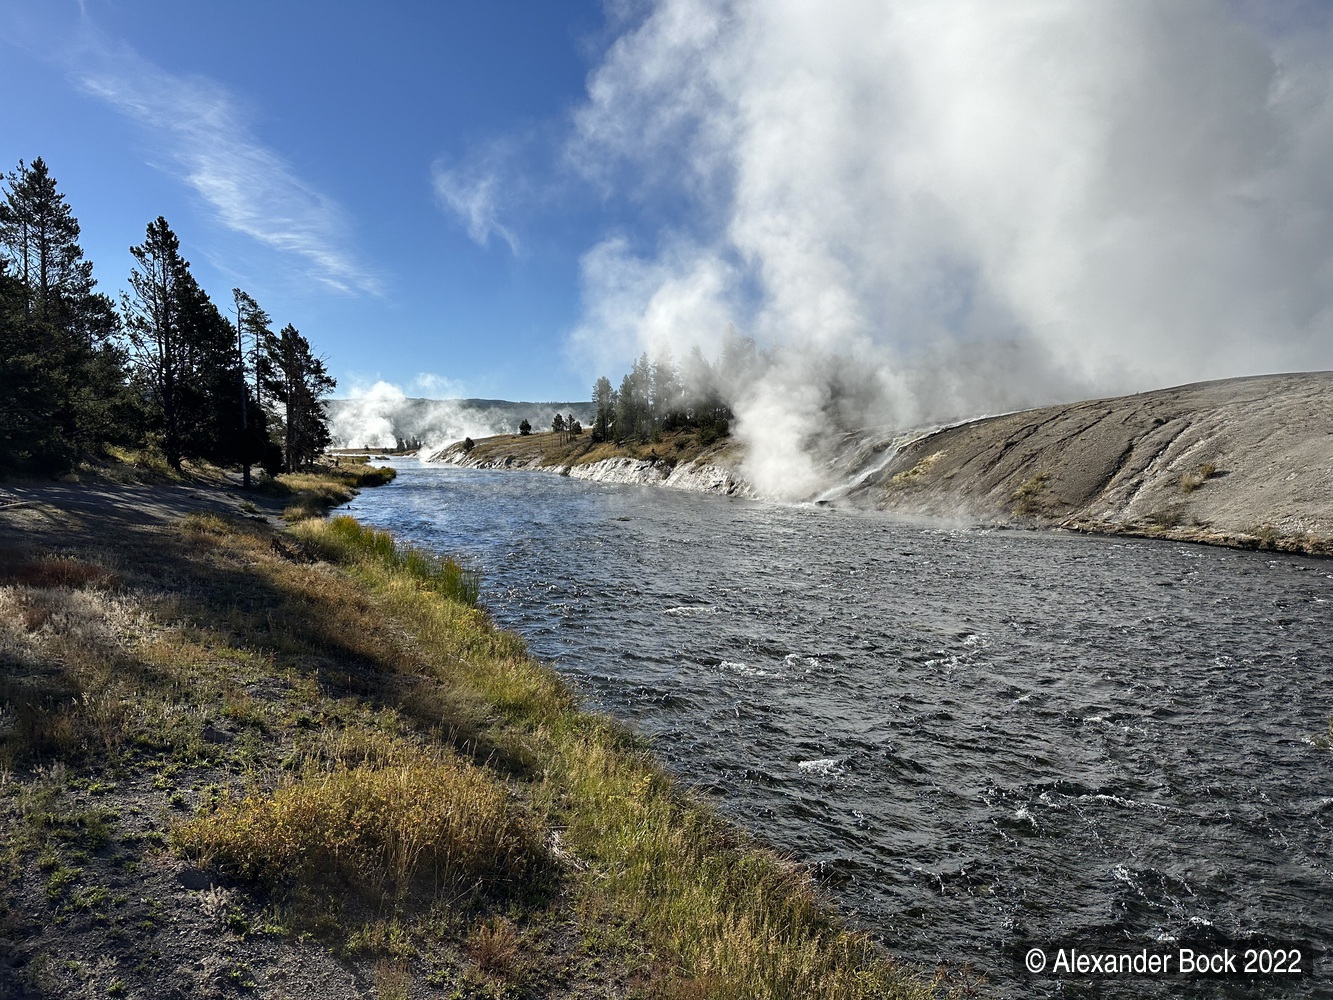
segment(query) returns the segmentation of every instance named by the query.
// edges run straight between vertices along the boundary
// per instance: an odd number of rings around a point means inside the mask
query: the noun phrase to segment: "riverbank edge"
[[[472,457],[456,444],[430,458],[429,462],[473,469],[511,471],[535,471],[586,481],[612,484],[652,486],[736,497],[754,497],[755,493],[750,483],[741,476],[737,468],[711,461],[686,461],[675,463],[660,459],[643,459],[626,456],[600,459],[589,463],[564,464],[557,462],[548,464],[541,458],[508,461],[502,459]]]
[[[250,583],[275,592],[279,605],[300,588],[340,586],[344,608],[326,601],[325,618],[335,621],[362,594],[375,624],[371,644],[407,641],[437,655],[415,663],[413,684],[439,683],[444,659],[470,727],[465,740],[481,768],[508,759],[515,768],[499,779],[533,811],[547,810],[544,857],[567,887],[557,913],[542,908],[532,926],[486,911],[464,913],[477,921],[425,946],[408,914],[346,932],[322,959],[274,919],[291,887],[250,884],[200,855],[182,865],[159,847],[190,816],[206,816],[224,804],[277,794],[286,765],[270,759],[270,778],[256,778],[256,757],[245,760],[246,779],[201,765],[144,760],[133,723],[113,733],[86,716],[88,707],[115,701],[126,711],[147,699],[80,675],[77,697],[50,702],[72,743],[45,745],[35,758],[11,742],[2,799],[6,824],[19,832],[5,848],[11,876],[0,917],[9,943],[0,953],[0,981],[34,989],[24,969],[57,993],[91,985],[113,995],[135,988],[124,968],[137,954],[159,954],[155,942],[173,936],[173,960],[200,967],[205,978],[283,987],[294,996],[322,996],[330,961],[352,968],[354,992],[388,981],[494,985],[522,975],[539,980],[557,966],[575,970],[575,996],[623,995],[624,983],[593,982],[628,975],[633,996],[733,996],[739,983],[749,995],[809,995],[835,981],[846,996],[927,997],[950,988],[895,966],[867,937],[844,929],[807,873],[769,852],[683,793],[655,762],[646,746],[614,723],[577,710],[565,682],[483,614],[433,592],[413,566],[427,565],[384,533],[348,528],[363,544],[331,543],[331,520],[305,517],[284,530],[263,517],[210,511],[154,525],[127,550],[97,534],[46,530],[41,545],[7,561],[1,593],[27,610],[79,600],[122,602],[144,585],[127,559],[165,559],[179,575],[201,572],[200,558],[243,574],[214,596],[234,613]],[[248,683],[239,707],[191,705],[190,750],[223,758],[247,736],[247,720],[296,744],[345,707],[320,692],[305,703],[247,691],[281,678],[310,690],[310,669],[275,661]],[[162,619],[156,600],[179,612],[173,598],[158,594],[140,608],[145,635],[113,636],[115,646],[154,648],[153,669],[165,669],[182,630],[216,636],[214,622]],[[475,958],[480,934],[544,948],[548,959],[541,969],[490,968]],[[146,864],[166,877],[146,880],[140,901],[156,915],[132,923],[134,903],[122,900],[113,869],[137,869]],[[84,824],[91,807],[102,810],[97,848],[50,834]],[[276,656],[260,643],[222,649],[222,659]],[[84,569],[82,584],[50,575],[73,560]],[[59,520],[59,509],[33,499],[27,513]],[[34,645],[61,645],[62,635],[39,626]],[[546,775],[537,785],[520,786],[520,773]],[[140,929],[118,945],[99,938],[126,935],[128,925]],[[459,667],[477,674],[459,691]],[[567,787],[551,787],[551,774],[564,774]],[[323,655],[306,649],[295,654],[298,662]],[[271,623],[282,607],[262,610]]]
[[[1027,530],[1056,530],[1112,538],[1129,538],[1205,545],[1251,551],[1262,551],[1333,558],[1333,538],[1300,534],[1285,535],[1273,530],[1255,534],[1212,531],[1196,527],[1178,527],[1121,523],[1074,518],[1062,519],[1012,515],[996,511],[987,516],[975,515],[976,522],[987,525],[1004,525]],[[753,488],[731,468],[710,463],[686,463],[665,474],[657,463],[629,458],[605,459],[582,466],[546,465],[535,463],[472,462],[463,456],[438,461],[457,467],[515,472],[539,472],[594,482],[670,488],[735,497],[756,498]],[[911,502],[895,506],[887,503],[877,508],[884,512],[955,520],[956,515],[936,513]],[[966,510],[966,499],[954,498],[956,509]],[[852,499],[849,506],[866,506]]]
[[[1304,372],[1225,379],[978,418],[911,435],[860,432],[831,439],[824,461],[836,481],[814,502],[983,524],[1177,542],[1322,557],[1333,556],[1333,372]],[[472,468],[555,472],[593,481],[684,488],[700,492],[753,497],[760,495],[742,475],[742,460],[736,450],[677,465],[657,458],[615,457],[572,467],[541,452],[539,443],[529,438],[524,454],[506,454],[507,438],[479,441],[471,452],[456,444],[437,454],[437,460]]]

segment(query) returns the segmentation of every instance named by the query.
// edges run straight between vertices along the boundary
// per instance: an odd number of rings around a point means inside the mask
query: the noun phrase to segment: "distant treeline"
[[[697,428],[701,443],[707,445],[729,434],[733,414],[731,387],[743,384],[747,373],[755,371],[758,360],[754,341],[728,330],[721,357],[714,363],[707,360],[698,346],[693,347],[681,366],[675,365],[668,351],[652,358],[645,352],[623,378],[617,390],[606,376],[597,379],[591,396],[597,413],[592,428],[593,441],[654,441],[663,431]]]
[[[274,334],[270,317],[241,288],[232,291],[235,322],[225,316],[195,280],[167,221],[160,217],[148,224],[143,242],[129,249],[135,261],[119,303],[96,291],[91,266],[79,244],[80,226],[41,157],[0,178],[0,468],[0,472],[58,473],[118,449],[156,452],[176,470],[185,459],[203,459],[227,467],[259,465],[271,473],[307,466],[330,441],[322,400],[336,385],[306,339],[290,323]]]

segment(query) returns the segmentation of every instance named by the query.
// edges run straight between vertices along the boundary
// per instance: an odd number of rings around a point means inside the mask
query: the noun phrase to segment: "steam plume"
[[[804,446],[831,427],[860,421],[908,424],[1106,392],[1266,371],[1333,367],[1333,118],[1330,15],[1311,6],[1288,7],[1285,21],[1239,3],[1129,0],[1112,4],[962,0],[850,0],[814,5],[797,0],[650,0],[591,75],[568,152],[589,177],[633,203],[648,195],[670,197],[687,209],[647,247],[608,237],[583,257],[585,315],[573,348],[621,358],[666,344],[678,358],[694,343],[713,354],[728,321],[769,349],[767,367],[738,394],[737,434],[749,445],[751,478],[771,494],[806,495],[819,474]]]
[[[400,442],[416,438],[422,440],[422,453],[468,437],[478,438],[503,433],[512,433],[517,429],[506,421],[492,419],[494,415],[468,406],[461,400],[437,400],[409,398],[400,387],[380,380],[367,389],[353,390],[349,399],[335,401],[329,408],[329,425],[334,447],[392,449]]]

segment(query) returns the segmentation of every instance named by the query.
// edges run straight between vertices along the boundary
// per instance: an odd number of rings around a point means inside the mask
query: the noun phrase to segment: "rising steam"
[[[349,399],[337,400],[329,408],[329,423],[333,447],[383,449],[392,449],[407,441],[420,438],[423,452],[439,448],[467,437],[478,438],[517,431],[516,424],[456,399],[442,400],[410,398],[396,385],[380,381],[367,389],[353,390]]]
[[[662,196],[684,208],[648,247],[610,236],[583,257],[585,314],[572,346],[607,372],[641,351],[668,348],[679,359],[696,343],[713,357],[730,322],[768,351],[763,369],[733,391],[751,479],[769,494],[809,495],[822,475],[809,444],[835,427],[869,423],[911,424],[1070,398],[1214,377],[1333,366],[1333,44],[1328,15],[1311,6],[1290,6],[1285,22],[1240,3],[1133,0],[1111,3],[841,0],[821,5],[797,0],[650,0],[593,71],[568,152],[586,176],[631,204]]]

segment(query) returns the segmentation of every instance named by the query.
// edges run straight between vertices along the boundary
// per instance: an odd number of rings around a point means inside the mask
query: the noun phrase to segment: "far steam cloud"
[[[419,439],[423,456],[468,437],[477,439],[499,434],[517,434],[521,420],[528,419],[535,429],[547,429],[555,412],[572,412],[582,420],[589,421],[589,404],[525,403],[472,399],[435,399],[408,397],[401,387],[379,380],[368,388],[354,389],[349,398],[332,400],[328,405],[329,423],[333,446],[343,448],[393,449],[401,443]],[[437,377],[421,376],[416,383],[428,391],[458,391],[457,384]]]

